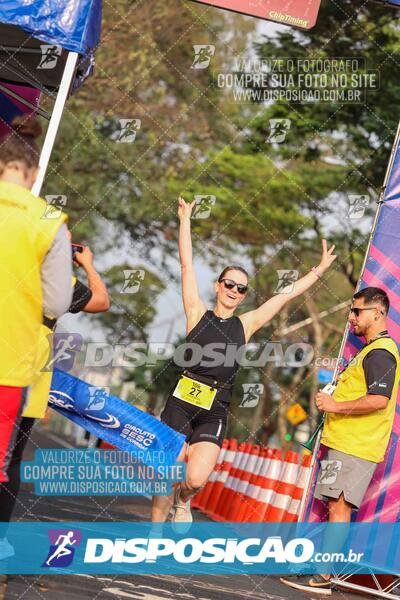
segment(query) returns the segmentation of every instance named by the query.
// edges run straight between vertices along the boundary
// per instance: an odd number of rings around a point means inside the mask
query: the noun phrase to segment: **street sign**
[[[308,415],[307,414],[300,404],[297,403],[293,405],[286,411],[286,416],[288,420],[292,425],[296,425],[300,423],[306,419]]]
[[[317,18],[321,0],[193,0],[201,3],[259,18],[279,23],[304,29],[310,29],[315,25]]]

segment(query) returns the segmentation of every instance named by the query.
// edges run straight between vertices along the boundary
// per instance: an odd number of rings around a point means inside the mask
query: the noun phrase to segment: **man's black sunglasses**
[[[379,309],[379,307],[369,307],[365,308],[351,307],[350,309],[350,313],[355,313],[353,314],[357,317],[359,316],[361,311],[363,311]],[[383,316],[384,313],[381,309],[380,311]]]
[[[219,281],[219,282],[223,282],[226,289],[232,290],[236,287],[239,294],[244,295],[248,290],[248,286],[243,284],[239,284],[230,279],[226,279],[224,278],[220,280]]]

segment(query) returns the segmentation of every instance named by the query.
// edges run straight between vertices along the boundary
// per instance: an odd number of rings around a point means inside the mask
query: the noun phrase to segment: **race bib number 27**
[[[189,378],[190,377],[183,376],[179,381],[173,393],[174,396],[184,401],[204,409],[206,410],[210,410],[216,394],[217,393],[217,389]]]

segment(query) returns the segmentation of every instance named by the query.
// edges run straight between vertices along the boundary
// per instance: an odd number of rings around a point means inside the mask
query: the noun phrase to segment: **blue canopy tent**
[[[8,0],[0,5],[0,114],[4,128],[18,113],[34,111],[49,119],[49,124],[41,153],[38,178],[32,191],[39,196],[66,101],[70,95],[77,91],[92,72],[94,64],[94,52],[100,41],[102,0],[25,0],[23,4],[18,0]],[[55,99],[51,115],[42,110],[39,105],[40,94],[45,94]]]

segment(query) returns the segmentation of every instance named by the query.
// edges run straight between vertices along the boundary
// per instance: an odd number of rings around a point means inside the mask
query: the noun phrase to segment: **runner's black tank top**
[[[194,345],[194,350],[188,349],[185,354],[186,361],[193,357],[193,361],[184,368],[191,373],[214,379],[221,383],[233,384],[236,373],[240,366],[237,361],[238,349],[246,343],[244,329],[241,321],[236,315],[224,320],[216,315],[209,309],[202,317],[198,324],[187,334],[186,343]],[[232,394],[232,390],[219,389],[217,395],[218,399],[223,402],[229,402]]]

